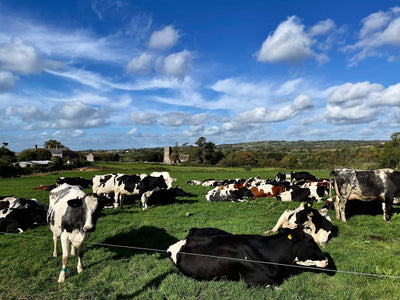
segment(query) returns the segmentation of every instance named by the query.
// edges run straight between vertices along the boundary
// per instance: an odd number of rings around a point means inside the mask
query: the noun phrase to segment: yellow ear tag
[[[292,238],[292,235],[290,234],[289,233],[288,237],[291,241]]]
[[[308,203],[307,206],[310,207],[311,205],[312,204]]]

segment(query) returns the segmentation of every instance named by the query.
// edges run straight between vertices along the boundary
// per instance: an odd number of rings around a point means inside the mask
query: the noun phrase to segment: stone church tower
[[[170,155],[172,154],[172,147],[164,147],[164,152],[163,163],[166,164],[170,164],[172,163],[170,159]]]

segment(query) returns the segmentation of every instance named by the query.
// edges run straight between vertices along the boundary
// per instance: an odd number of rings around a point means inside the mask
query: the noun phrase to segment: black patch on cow
[[[148,191],[151,191],[157,188],[163,189],[167,189],[167,186],[163,177],[163,176],[154,177],[152,176],[147,176],[141,180],[137,186],[138,190],[139,188],[139,193],[142,194]]]
[[[118,186],[124,184],[125,186],[125,190],[131,193],[134,191],[138,184],[141,180],[139,175],[124,175],[117,177],[116,181]]]
[[[8,201],[0,201],[0,210],[8,209],[10,206],[10,202]]]
[[[66,230],[67,232],[71,232],[75,229],[81,230],[82,232],[85,221],[85,211],[82,199],[71,199],[73,200],[68,200],[68,205],[64,215],[62,216],[61,227],[61,231]]]

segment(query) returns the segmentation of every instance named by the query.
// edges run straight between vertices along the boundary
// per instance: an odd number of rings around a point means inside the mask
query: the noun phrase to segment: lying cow
[[[330,234],[331,234],[333,225],[331,219],[328,214],[328,209],[324,208],[320,210],[314,209],[313,210],[312,205],[314,198],[309,198],[306,203],[301,203],[297,209],[293,210],[287,210],[281,215],[276,224],[272,229],[263,233],[267,234],[278,231],[281,228],[289,228],[293,229],[300,225],[304,228],[304,232],[307,233],[313,237],[314,241],[324,246],[328,240]]]
[[[53,257],[57,257],[57,238],[60,237],[62,249],[62,267],[58,281],[60,283],[64,281],[66,276],[66,269],[70,254],[69,249],[70,243],[72,248],[70,253],[74,254],[77,248],[78,260],[77,271],[79,273],[83,271],[82,260],[84,253],[84,246],[91,232],[95,231],[95,226],[100,212],[103,207],[102,200],[96,194],[86,194],[80,186],[73,186],[64,184],[50,191],[49,198],[49,208],[47,216],[47,221],[53,234],[54,248]]]
[[[12,196],[8,197],[0,197],[0,233],[20,233],[30,228],[46,223],[47,205],[40,202],[35,199],[25,199]]]
[[[167,251],[172,261],[184,275],[200,280],[207,280],[224,279],[236,281],[243,280],[248,284],[270,284],[279,283],[283,278],[284,267],[279,264],[296,264],[308,266],[326,267],[329,261],[310,236],[304,233],[302,228],[293,229],[279,229],[279,233],[273,236],[247,235],[234,235],[216,228],[206,228],[200,229],[192,228],[186,238],[170,246]]]
[[[82,177],[60,177],[56,179],[56,185],[59,186],[65,183],[71,185],[76,185],[80,186],[85,189],[92,185],[92,180],[86,179]]]
[[[178,186],[177,187],[168,189],[159,189],[154,191],[147,200],[147,205],[161,205],[170,204],[176,201],[176,198],[186,196],[187,194],[183,189]]]
[[[323,196],[328,195],[328,188],[325,186],[315,186],[307,187],[303,188],[295,186],[292,186],[290,189],[278,194],[276,197],[278,201],[291,201],[298,202],[307,201],[307,198],[311,197],[315,197],[318,202],[322,201]]]
[[[370,201],[377,200],[382,201],[383,217],[385,221],[389,221],[392,213],[392,205],[395,198],[400,196],[400,172],[389,169],[365,170],[359,170],[340,168],[342,169],[336,169],[331,172],[331,176],[333,176],[336,196],[335,206],[336,218],[346,222],[345,210],[347,201],[352,200]]]
[[[252,192],[241,184],[240,185],[234,184],[229,184],[231,185],[220,186],[213,189],[208,192],[205,197],[207,201],[212,202],[219,202],[223,201],[232,202],[240,202],[247,201],[248,198],[252,198],[254,196]]]
[[[308,172],[304,171],[300,171],[298,172],[291,172],[290,177],[291,177],[291,181],[292,183],[296,182],[298,184],[302,184],[306,182],[307,181],[318,181],[317,177]]]

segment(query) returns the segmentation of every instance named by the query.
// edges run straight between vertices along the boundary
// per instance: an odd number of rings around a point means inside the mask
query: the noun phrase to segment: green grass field
[[[0,299],[298,299],[400,299],[400,260],[400,210],[395,206],[395,213],[390,222],[383,221],[382,214],[370,215],[352,215],[346,224],[336,220],[334,211],[329,212],[334,224],[336,234],[323,249],[330,261],[328,268],[336,269],[337,273],[328,273],[296,270],[294,275],[285,280],[278,290],[257,286],[248,287],[244,282],[219,281],[201,282],[185,277],[173,266],[165,252],[169,245],[185,237],[191,227],[215,227],[234,233],[260,234],[264,231],[273,227],[284,210],[297,208],[300,203],[282,202],[268,198],[262,198],[243,203],[208,203],[205,199],[206,192],[212,188],[185,185],[187,180],[212,178],[219,179],[247,178],[257,176],[264,178],[273,178],[278,170],[266,169],[255,169],[248,171],[240,169],[203,168],[155,165],[113,163],[105,165],[99,171],[82,171],[0,180],[0,196],[11,195],[28,198],[35,198],[48,205],[48,192],[31,190],[41,184],[54,184],[58,176],[81,176],[91,178],[96,174],[115,172],[130,174],[168,170],[172,176],[178,179],[174,185],[180,185],[189,195],[170,205],[150,207],[144,212],[137,201],[118,210],[108,209],[103,211],[98,221],[96,231],[90,236],[83,262],[85,270],[79,275],[76,270],[77,257],[71,257],[66,281],[61,284],[56,283],[61,267],[61,256],[53,258],[52,234],[46,224],[17,235],[0,235]],[[311,171],[317,176],[328,177],[329,171]],[[160,251],[135,249],[135,247],[155,249]],[[321,208],[324,203],[315,203],[315,208]],[[380,276],[364,275],[358,273],[374,274]],[[381,276],[394,276],[389,278]]]

